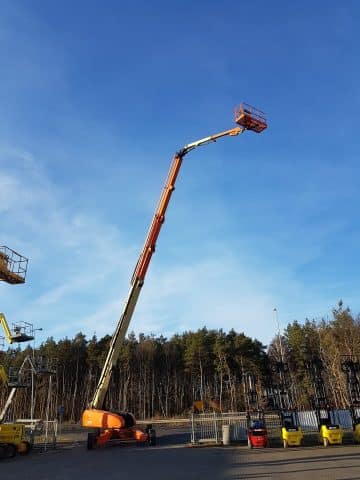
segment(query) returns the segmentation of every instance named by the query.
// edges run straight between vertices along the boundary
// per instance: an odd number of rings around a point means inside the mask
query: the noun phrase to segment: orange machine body
[[[148,441],[148,434],[135,427],[135,419],[133,415],[129,413],[115,413],[103,410],[95,409],[88,409],[83,412],[82,419],[82,426],[91,428],[98,429],[102,432],[94,436],[94,440],[97,446],[105,445],[108,441],[117,439],[118,440],[127,441],[132,440],[140,443],[144,443]]]
[[[109,411],[94,409],[88,409],[83,412],[82,419],[82,425],[85,427],[106,429],[119,428],[123,428],[135,425],[135,420],[132,415],[127,413],[125,414],[109,412]],[[132,420],[129,421],[130,415]]]

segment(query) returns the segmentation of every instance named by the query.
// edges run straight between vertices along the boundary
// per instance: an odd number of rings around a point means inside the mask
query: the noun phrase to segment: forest
[[[276,380],[276,365],[282,360],[289,378],[289,386],[298,408],[310,408],[309,400],[313,392],[306,365],[309,360],[316,358],[321,359],[327,392],[330,402],[336,407],[342,408],[348,406],[348,399],[345,376],[341,366],[344,358],[357,356],[360,352],[360,317],[352,314],[340,301],[332,311],[331,319],[292,321],[268,346],[237,331],[210,330],[205,327],[194,332],[188,331],[168,338],[130,333],[125,341],[119,361],[113,372],[105,407],[113,411],[132,411],[138,419],[166,417],[185,416],[192,410],[194,401],[202,401],[205,407],[215,401],[220,411],[240,411],[246,408],[243,385],[244,372],[252,372],[256,377],[256,386],[260,399],[264,394],[264,388]],[[50,402],[50,415],[53,419],[61,411],[63,421],[78,422],[82,412],[90,402],[107,352],[111,336],[87,338],[79,332],[73,339],[66,338],[56,341],[51,337],[36,349],[34,359],[45,358],[52,362],[54,370],[49,391],[49,375],[37,375],[35,379],[35,418],[44,418],[46,407]],[[29,417],[30,405],[30,388],[18,389],[9,415],[20,418]],[[28,354],[31,358],[33,353],[29,347],[25,349],[10,349],[0,352],[0,362],[6,369],[19,367]],[[0,408],[4,405],[9,391],[7,385],[0,385]]]

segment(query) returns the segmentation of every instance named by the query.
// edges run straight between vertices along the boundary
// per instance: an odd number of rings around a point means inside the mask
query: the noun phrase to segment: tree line
[[[308,408],[313,391],[306,365],[315,358],[321,359],[326,387],[330,402],[340,408],[348,405],[346,380],[341,365],[345,354],[355,356],[360,353],[360,319],[340,303],[333,311],[331,320],[307,320],[301,323],[295,321],[288,325],[280,337],[276,336],[268,347],[242,333],[204,328],[175,335],[168,339],[164,337],[130,333],[124,343],[118,363],[113,372],[106,401],[106,408],[112,411],[132,411],[138,418],[167,417],[188,414],[196,401],[201,401],[205,409],[215,407],[221,411],[240,411],[246,409],[247,401],[244,391],[244,372],[253,372],[259,399],[266,395],[266,386],[277,382],[276,366],[281,362],[286,366],[287,385],[299,408]],[[35,387],[34,418],[44,418],[48,413],[51,418],[61,415],[64,421],[78,422],[82,412],[91,401],[107,352],[111,337],[107,336],[99,339],[95,336],[89,339],[80,332],[72,339],[67,338],[57,341],[51,337],[35,350],[35,364],[41,358],[50,359],[54,367],[49,389],[49,374],[35,375]],[[19,418],[29,417],[31,398],[31,388],[21,388],[17,392],[8,415]],[[27,354],[32,358],[33,353],[29,347],[25,349],[9,349],[5,352],[0,352],[0,363],[6,367],[20,367]],[[4,405],[10,389],[3,384],[0,388],[0,408]],[[29,367],[27,372],[29,379],[31,375]]]

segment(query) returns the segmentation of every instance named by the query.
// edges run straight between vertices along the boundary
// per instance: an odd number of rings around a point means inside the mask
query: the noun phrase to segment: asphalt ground
[[[257,479],[262,480],[272,479],[289,480],[360,480],[360,446],[356,445],[323,447],[319,445],[315,447],[292,448],[286,449],[280,448],[258,449],[248,450],[240,447],[234,456],[233,462],[228,468],[229,474],[226,478],[233,480]]]
[[[0,461],[0,480],[116,480],[125,479],[188,480],[221,479],[238,480],[242,479],[319,480],[326,479],[333,480],[360,480],[360,446],[333,446],[326,449],[322,446],[284,449],[280,448],[256,449],[250,450],[244,446],[214,447],[185,447],[189,439],[188,429],[160,429],[158,433],[159,438],[158,445],[154,447],[137,447],[133,445],[123,446],[119,445],[88,451],[83,443],[70,444],[66,447],[44,453],[33,452],[28,456],[18,456],[13,459],[8,459]]]

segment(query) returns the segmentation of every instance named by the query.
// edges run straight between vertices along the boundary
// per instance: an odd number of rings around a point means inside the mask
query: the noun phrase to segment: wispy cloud
[[[124,270],[129,271],[129,259],[133,254],[133,247],[123,244],[119,230],[112,225],[104,223],[87,212],[78,211],[72,208],[61,189],[52,183],[44,170],[30,155],[12,151],[11,155],[6,155],[3,149],[1,156],[0,191],[3,197],[2,226],[2,242],[30,257],[28,281],[26,285],[15,292],[22,301],[14,303],[15,293],[10,287],[2,286],[2,309],[13,312],[14,316],[36,322],[45,321],[47,334],[51,334],[55,325],[60,323],[68,327],[76,320],[72,314],[83,302],[84,306],[92,303],[88,299],[97,298],[99,294],[97,290],[99,283],[106,291],[106,281],[110,277],[112,282],[117,272]]]
[[[96,332],[99,336],[113,332],[128,290],[132,270],[139,252],[132,242],[127,240],[117,225],[106,223],[88,211],[75,208],[65,190],[52,182],[45,169],[29,153],[2,149],[1,156],[0,191],[3,196],[3,241],[30,257],[30,267],[28,283],[16,292],[3,285],[2,309],[18,320],[25,319],[44,328],[44,337],[51,335],[61,337],[81,331],[88,335]],[[237,242],[206,241],[207,247],[195,255],[188,255],[187,248],[172,244],[177,259],[167,260],[156,253],[147,278],[130,329],[139,332],[168,335],[205,326],[212,328],[235,329],[268,342],[272,337],[275,327],[272,311],[275,306],[287,305],[280,312],[283,325],[294,319],[298,312],[313,314],[323,310],[324,295],[310,291],[296,275],[298,266],[316,256],[316,244],[305,246],[294,258],[290,247],[286,262],[275,266],[253,255],[249,250],[239,251]],[[124,229],[134,229],[134,222],[124,222]],[[15,202],[10,200],[14,191],[19,192]],[[320,245],[323,234],[320,230],[317,240]],[[210,221],[213,211],[208,213]]]

